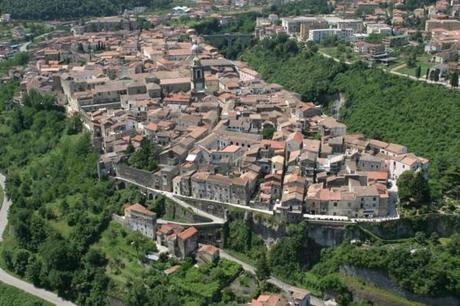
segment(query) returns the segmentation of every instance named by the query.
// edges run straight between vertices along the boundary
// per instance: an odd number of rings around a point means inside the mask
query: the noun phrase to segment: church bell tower
[[[202,64],[201,66],[201,61],[199,57],[198,56],[199,49],[198,45],[194,44],[192,47],[192,52],[194,56],[193,61],[192,59],[191,74],[191,88],[192,92],[203,92],[205,89],[204,72]]]

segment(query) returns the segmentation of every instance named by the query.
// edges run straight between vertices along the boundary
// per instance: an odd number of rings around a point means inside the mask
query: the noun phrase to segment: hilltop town
[[[131,250],[150,249],[136,258],[135,265],[156,262],[166,277],[184,276],[189,258],[209,270],[222,268],[233,282],[242,270],[271,284],[249,299],[252,306],[319,305],[338,305],[342,294],[322,295],[324,301],[305,289],[308,279],[287,284],[270,272],[264,253],[284,238],[294,239],[304,224],[321,227],[305,241],[324,247],[336,247],[342,243],[364,249],[373,247],[374,243],[393,241],[377,238],[368,227],[400,221],[404,204],[416,215],[422,203],[408,192],[407,179],[411,188],[428,188],[431,159],[416,154],[408,144],[387,142],[384,138],[348,128],[340,111],[346,99],[340,92],[330,93],[323,99],[310,99],[279,84],[270,82],[238,55],[247,47],[278,38],[284,42],[284,49],[277,46],[274,51],[289,54],[291,49],[314,50],[315,54],[346,67],[357,65],[409,78],[417,82],[436,83],[454,90],[458,85],[460,38],[459,3],[441,0],[432,5],[411,7],[408,3],[397,1],[327,1],[324,7],[295,11],[295,3],[273,3],[269,10],[253,10],[262,3],[242,0],[217,3],[201,0],[193,7],[177,6],[160,15],[150,14],[145,6],[128,9],[119,15],[53,23],[32,36],[40,38],[31,41],[24,32],[15,43],[8,38],[0,47],[7,73],[2,78],[2,85],[19,84],[5,108],[30,107],[33,98],[45,105],[48,97],[67,115],[64,140],[81,126],[97,156],[95,177],[116,204],[107,209],[93,208],[88,220],[110,212],[109,218],[95,221],[101,228],[82,249],[98,240],[96,250],[111,248],[127,235],[124,229],[140,233],[145,240],[128,236]],[[68,214],[72,221],[61,219],[67,210],[91,206],[101,200],[94,193],[77,200],[64,198],[38,213],[62,232],[71,232],[79,221],[77,213]],[[232,230],[251,231],[254,223],[261,238],[254,238],[249,233],[247,255],[239,249],[234,255],[226,240]],[[15,25],[10,14],[2,14],[2,21],[8,31],[31,27],[21,22]],[[124,265],[111,261],[107,270],[117,278]],[[244,20],[251,20],[253,27],[241,31]],[[244,260],[264,258],[256,267]],[[32,192],[23,187],[14,189],[31,197]],[[28,181],[12,171],[20,185]],[[235,262],[238,268],[226,265],[220,258]],[[16,255],[2,255],[11,258],[11,266],[17,265]],[[221,279],[216,293],[229,284]],[[336,226],[348,233],[335,235]],[[219,301],[212,293],[205,301]],[[319,256],[311,251],[306,261]],[[415,247],[409,251],[411,256],[420,251]],[[50,124],[37,122],[34,127]],[[349,267],[341,264],[339,272]],[[424,237],[415,239],[421,245]],[[307,242],[302,241],[302,253]],[[27,122],[18,114],[19,121]]]
[[[228,60],[219,55],[218,50],[204,42],[193,29],[165,27],[160,24],[153,30],[137,30],[138,25],[134,21],[112,17],[93,20],[84,26],[75,27],[72,35],[57,37],[47,41],[32,53],[33,60],[26,69],[21,84],[21,95],[33,90],[56,95],[69,113],[79,113],[87,130],[91,133],[94,146],[101,155],[98,167],[100,176],[124,176],[117,172],[118,165],[128,163],[130,154],[153,142],[158,148],[155,169],[150,169],[149,178],[141,181],[146,187],[187,197],[267,210],[288,219],[310,218],[345,219],[377,219],[396,218],[397,179],[406,170],[423,173],[426,178],[429,161],[408,151],[404,145],[388,143],[347,132],[346,125],[324,114],[320,106],[310,102],[303,102],[297,94],[283,89],[280,85],[267,83],[243,62]],[[134,174],[133,181],[141,180]]]

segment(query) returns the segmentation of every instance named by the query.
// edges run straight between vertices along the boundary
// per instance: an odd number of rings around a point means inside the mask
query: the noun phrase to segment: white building
[[[313,29],[309,31],[309,33],[308,40],[313,41],[318,43],[325,39],[332,37],[336,37],[339,40],[350,41],[353,36],[353,30],[351,29]]]
[[[412,153],[408,153],[395,157],[388,162],[390,162],[389,166],[390,176],[391,179],[396,180],[398,179],[400,175],[406,171],[411,171],[416,172],[421,171],[424,177],[427,178],[428,172],[429,162],[427,159],[419,157]]]
[[[328,24],[330,28],[345,29],[352,29],[354,33],[362,33],[364,29],[363,21],[358,19],[344,19],[339,17],[333,16],[325,16],[324,19]]]
[[[391,35],[392,33],[392,28],[386,24],[380,23],[367,23],[366,26],[367,34],[376,34]]]
[[[141,233],[145,236],[149,238],[154,239],[156,230],[156,214],[150,211],[143,206],[139,204],[134,204],[125,208],[125,221],[127,226],[132,230],[137,231]]]

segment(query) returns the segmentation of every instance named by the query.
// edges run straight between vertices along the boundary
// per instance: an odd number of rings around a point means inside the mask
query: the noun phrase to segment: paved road
[[[20,46],[19,51],[22,52],[26,52],[28,48],[28,47],[31,43],[30,41],[25,43],[24,43]]]
[[[224,224],[225,220],[201,210],[187,203],[175,196],[175,194],[170,192],[155,189],[141,184],[135,181],[118,176],[116,176],[115,179],[134,185],[135,185],[144,189],[152,191],[158,194],[161,194],[165,196],[174,201],[183,207],[192,211],[196,214],[204,217],[211,220],[213,221],[208,223],[223,224]]]
[[[20,52],[26,52],[28,50],[28,46],[35,40],[39,39],[48,35],[52,34],[55,31],[51,31],[37,36],[32,39],[34,40],[26,42],[22,44],[21,45],[19,49]]]
[[[273,215],[273,211],[255,208],[248,206],[237,204],[218,201],[207,199],[199,199],[189,196],[180,195],[170,192],[159,190],[149,187],[148,187],[130,179],[125,178],[120,176],[116,176],[115,179],[123,181],[140,187],[145,189],[150,190],[156,193],[160,193],[168,197],[177,202],[181,205],[190,207],[193,209],[197,209],[181,199],[199,200],[208,203],[224,205],[230,206],[244,210],[271,215]],[[208,214],[208,218],[214,220],[216,217],[201,210],[199,210],[201,215],[202,213]]]
[[[256,271],[255,267],[238,259],[224,251],[225,250],[220,249],[220,257],[240,264],[245,271],[254,275]],[[297,289],[304,290],[293,286],[286,283],[274,277],[271,277],[266,281],[284,291],[289,293],[289,292]],[[325,306],[324,301],[313,296],[310,296],[310,304],[314,306]]]
[[[70,302],[64,300],[56,295],[55,293],[47,291],[43,289],[38,288],[33,285],[15,277],[9,274],[2,269],[0,269],[0,281],[20,289],[28,293],[38,297],[49,302],[59,306],[77,306]]]
[[[7,198],[6,193],[5,182],[6,178],[1,173],[0,175],[0,184],[2,188],[4,191],[4,196],[3,203],[0,210],[0,242],[3,241],[3,234],[5,230],[7,224],[8,212],[11,205],[11,201]]]
[[[70,302],[66,301],[59,297],[54,293],[38,288],[33,285],[11,275],[7,273],[7,272],[0,268],[0,282],[2,282],[20,289],[28,293],[38,297],[49,302],[59,306],[77,306]],[[8,211],[12,203],[5,195],[2,206],[0,210],[0,241],[4,240],[3,239],[3,234],[7,225]],[[5,182],[6,178],[0,173],[0,183],[1,187],[5,190]]]

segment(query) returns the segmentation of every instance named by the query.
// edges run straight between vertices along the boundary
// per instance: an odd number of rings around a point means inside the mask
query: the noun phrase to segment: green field
[[[16,288],[0,282],[0,306],[13,306],[17,305],[24,306],[53,305],[39,298],[29,294]]]
[[[431,58],[431,56],[427,54],[423,54],[425,55],[419,56],[417,57],[416,66],[411,68],[412,67],[407,67],[407,65],[402,66],[394,71],[405,74],[412,76],[415,76],[417,68],[419,65],[421,68],[421,78],[425,78],[427,69],[432,67],[435,65],[434,64],[430,62]]]
[[[357,54],[353,52],[352,48],[348,46],[344,46],[343,49],[344,47],[345,52],[341,51],[338,50],[338,47],[322,47],[318,50],[337,59],[346,61],[347,62],[352,62],[352,63],[360,59],[360,58]]]

